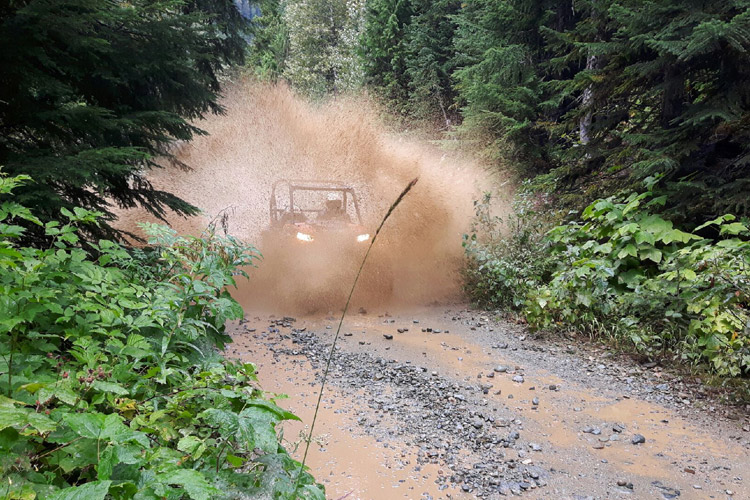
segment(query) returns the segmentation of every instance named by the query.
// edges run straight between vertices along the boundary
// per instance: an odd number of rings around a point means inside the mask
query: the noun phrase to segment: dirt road
[[[263,233],[269,224],[270,187],[281,177],[339,181],[354,184],[363,206],[363,218],[372,228],[408,181],[419,176],[420,181],[387,223],[377,248],[391,264],[392,285],[374,291],[358,302],[371,311],[351,315],[344,324],[309,462],[331,498],[491,498],[519,493],[531,498],[719,498],[750,499],[750,425],[746,416],[731,421],[709,395],[690,388],[655,366],[640,366],[579,345],[536,340],[515,326],[494,322],[485,312],[469,311],[462,305],[419,308],[418,304],[444,303],[460,295],[461,236],[469,227],[473,204],[485,190],[507,190],[507,181],[492,178],[479,162],[456,151],[451,153],[408,134],[394,134],[381,124],[378,108],[360,99],[337,99],[325,104],[307,103],[285,87],[245,82],[231,85],[223,102],[229,112],[198,123],[211,134],[174,148],[178,161],[193,168],[186,172],[167,164],[149,175],[154,187],[172,192],[207,211],[202,219],[167,218],[179,232],[198,234],[217,212],[229,213],[231,234],[259,245],[266,256],[251,283],[236,295],[246,309],[265,307],[233,328],[236,342],[228,353],[257,363],[264,389],[290,395],[283,404],[302,417],[304,424],[285,426],[286,441],[293,447],[305,425],[311,422],[321,371],[337,320],[329,315],[282,319],[295,311],[329,309],[318,290],[346,295],[357,268],[342,266],[340,256],[325,249],[300,248],[306,257],[320,257],[319,270],[294,270],[263,245]],[[120,228],[138,232],[135,222],[150,219],[140,210],[121,211]],[[416,305],[391,317],[372,304]]]
[[[519,494],[529,498],[750,499],[750,424],[746,416],[727,415],[705,393],[695,391],[656,366],[645,366],[569,341],[558,343],[533,338],[517,326],[495,321],[483,312],[457,305],[427,307],[391,315],[382,310],[356,314],[345,319],[308,460],[317,478],[326,485],[328,498],[494,498]],[[338,321],[331,315],[297,318],[252,313],[232,330],[236,342],[228,353],[257,363],[260,380],[266,390],[290,395],[280,403],[300,415],[305,423],[285,426],[284,432],[290,447],[300,440],[300,432],[311,422],[322,368]]]

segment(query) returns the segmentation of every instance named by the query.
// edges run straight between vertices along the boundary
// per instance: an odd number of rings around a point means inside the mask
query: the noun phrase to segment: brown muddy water
[[[378,118],[377,109],[364,99],[342,98],[323,104],[311,104],[295,96],[287,87],[241,82],[229,88],[223,103],[228,113],[197,123],[209,133],[175,149],[177,159],[193,169],[185,172],[169,164],[148,174],[155,188],[172,192],[205,211],[205,216],[189,219],[169,217],[169,223],[181,232],[198,234],[219,211],[229,212],[229,232],[259,247],[265,258],[243,291],[243,302],[272,311],[281,304],[299,312],[340,310],[365,246],[343,254],[338,247],[292,241],[279,248],[266,233],[270,223],[269,206],[272,184],[281,178],[340,182],[352,185],[358,194],[365,230],[371,234],[388,207],[410,180],[419,176],[419,182],[384,227],[354,301],[356,306],[395,304],[421,304],[455,298],[459,295],[459,271],[462,258],[461,239],[473,214],[473,201],[492,185],[488,174],[473,160],[440,149],[423,141],[411,140],[388,132]],[[141,210],[121,212],[119,225],[132,231],[140,221],[152,220]]]

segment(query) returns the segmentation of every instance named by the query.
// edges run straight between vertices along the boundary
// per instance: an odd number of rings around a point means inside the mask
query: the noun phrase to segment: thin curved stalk
[[[326,363],[313,418],[306,441],[305,451],[303,457],[301,470],[297,477],[297,482],[299,481],[299,477],[304,470],[321,402],[336,344],[354,292],[364,266],[377,238],[385,223],[404,198],[417,182],[419,178],[415,178],[407,185],[397,198],[391,205],[379,225],[366,251],[352,285],[334,337]]]

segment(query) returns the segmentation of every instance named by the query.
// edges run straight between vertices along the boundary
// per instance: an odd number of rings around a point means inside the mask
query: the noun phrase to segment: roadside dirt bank
[[[486,313],[457,305],[414,308],[400,312],[370,311],[345,319],[308,460],[317,478],[326,485],[329,498],[496,498],[518,494],[529,498],[750,499],[750,423],[747,416],[732,420],[700,393],[688,393],[659,370],[581,350],[576,346],[533,339],[517,326],[493,320]],[[234,343],[228,353],[257,363],[261,385],[267,390],[290,395],[280,403],[302,417],[304,423],[284,427],[288,443],[300,439],[299,434],[311,421],[323,365],[338,321],[331,314],[292,318],[250,312],[244,321],[233,326]]]

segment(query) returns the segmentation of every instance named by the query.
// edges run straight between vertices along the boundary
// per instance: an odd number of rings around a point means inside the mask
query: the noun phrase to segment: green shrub
[[[552,270],[552,262],[549,258],[549,244],[545,239],[545,232],[549,223],[537,208],[542,203],[527,193],[520,193],[513,204],[512,212],[505,217],[492,214],[492,197],[488,192],[481,201],[474,201],[475,215],[470,234],[464,235],[463,246],[469,261],[465,274],[467,291],[474,300],[480,303],[514,311],[522,310],[528,294],[548,280]]]
[[[556,226],[536,241],[536,250],[522,244],[529,226],[513,227],[499,242],[491,240],[480,250],[470,248],[471,266],[470,276],[482,283],[476,289],[489,296],[505,294],[513,299],[511,306],[521,310],[531,327],[537,329],[572,329],[594,335],[606,335],[617,341],[626,341],[645,352],[672,351],[683,360],[693,363],[708,362],[717,375],[732,376],[750,373],[750,247],[748,226],[729,214],[710,221],[689,232],[679,229],[656,213],[666,200],[648,193],[597,200],[583,211],[582,220]],[[488,302],[508,305],[507,300],[495,298]],[[550,273],[538,273],[540,267]]]
[[[42,228],[54,241],[49,249],[15,246],[13,240],[23,233],[17,219],[40,223],[29,210],[13,202],[7,193],[26,178],[0,178],[0,192],[8,200],[0,206],[0,474],[5,479],[0,494],[5,498],[116,498],[184,498],[203,499],[265,493],[276,498],[324,497],[323,490],[280,445],[275,426],[279,421],[298,418],[277,406],[257,387],[254,364],[226,360],[216,351],[231,339],[225,334],[225,321],[243,317],[243,311],[226,290],[258,256],[254,248],[210,229],[200,238],[176,236],[171,229],[155,225],[144,226],[151,237],[149,250],[129,251],[115,243],[103,240],[94,245],[95,259],[79,247],[78,227],[96,222],[98,214],[86,210],[64,211],[67,223],[47,222]]]

